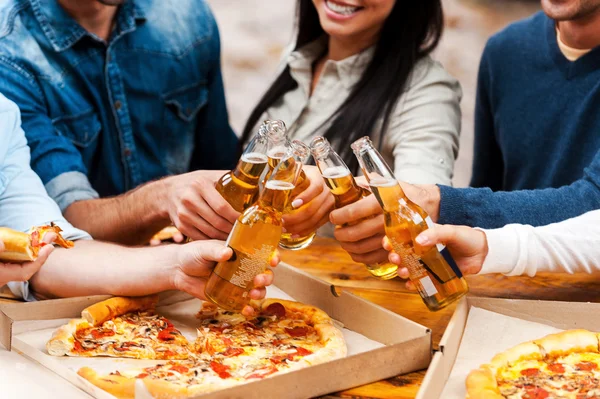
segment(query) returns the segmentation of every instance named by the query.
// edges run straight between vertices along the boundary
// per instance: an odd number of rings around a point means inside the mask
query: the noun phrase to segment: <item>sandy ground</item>
[[[291,0],[208,0],[219,23],[221,35],[224,78],[231,123],[236,132],[240,132],[249,113],[275,76],[283,52],[291,39],[294,19],[295,1]],[[460,153],[456,164],[454,182],[455,186],[466,186],[469,182],[473,152],[473,113],[477,72],[480,55],[489,36],[501,29],[509,23],[532,14],[539,9],[538,1],[498,0],[443,0],[446,16],[446,30],[441,43],[434,55],[462,84],[464,94],[461,106],[463,113]]]

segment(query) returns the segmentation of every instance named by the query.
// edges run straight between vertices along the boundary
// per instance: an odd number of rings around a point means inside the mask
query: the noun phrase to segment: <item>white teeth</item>
[[[360,7],[347,6],[338,4],[331,1],[326,1],[326,4],[329,9],[337,13],[344,15],[350,15],[357,11]]]

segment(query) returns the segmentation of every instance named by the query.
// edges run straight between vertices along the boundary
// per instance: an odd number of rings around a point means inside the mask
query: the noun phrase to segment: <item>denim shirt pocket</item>
[[[77,146],[81,148],[86,148],[96,141],[101,130],[101,125],[97,116],[93,109],[90,109],[77,114],[62,116],[52,120],[54,127],[59,134],[67,138]]]
[[[165,106],[165,124],[168,128],[165,139],[166,144],[165,165],[170,174],[178,174],[187,172],[189,169],[189,165],[195,146],[195,133],[197,125],[198,114],[201,109],[205,107],[208,101],[208,89],[204,80],[193,84],[184,86],[162,95]]]

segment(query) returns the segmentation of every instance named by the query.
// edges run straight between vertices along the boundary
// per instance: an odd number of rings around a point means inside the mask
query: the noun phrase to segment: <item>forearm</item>
[[[95,241],[77,241],[75,247],[67,250],[58,248],[53,252],[46,263],[38,273],[34,275],[30,281],[32,289],[39,298],[69,297],[107,294],[122,296],[143,296],[167,290],[173,287],[170,271],[177,261],[177,246],[161,246],[153,248],[129,248],[107,243]]]
[[[513,223],[540,226],[558,222],[578,216],[588,211],[600,208],[600,188],[597,183],[591,179],[584,178],[567,187],[533,190],[522,190],[510,192],[495,192],[487,188],[453,188],[445,186],[440,186],[440,214],[438,223],[442,224],[465,225],[473,227],[490,228],[497,228]]]
[[[600,211],[593,211],[572,219],[559,223],[537,228],[523,225],[510,225],[501,229],[489,230],[484,230],[487,236],[489,252],[482,267],[481,274],[492,273],[501,273],[512,276],[521,275],[533,276],[538,272],[561,272],[572,273],[585,272],[590,273],[600,271]]]
[[[129,245],[137,245],[147,243],[152,236],[158,231],[170,224],[168,214],[164,208],[165,200],[162,195],[167,191],[164,180],[147,184],[117,197],[79,201],[73,203],[64,212],[65,218],[75,226],[90,233],[95,239]]]

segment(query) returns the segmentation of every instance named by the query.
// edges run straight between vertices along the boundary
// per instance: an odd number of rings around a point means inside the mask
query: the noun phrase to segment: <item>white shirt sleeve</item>
[[[600,210],[596,210],[571,219],[541,227],[534,227],[527,225],[511,224],[499,229],[483,230],[487,237],[489,251],[479,274],[500,273],[510,276],[526,275],[533,276],[538,272],[557,272],[576,273],[583,272],[590,273],[600,271]]]

